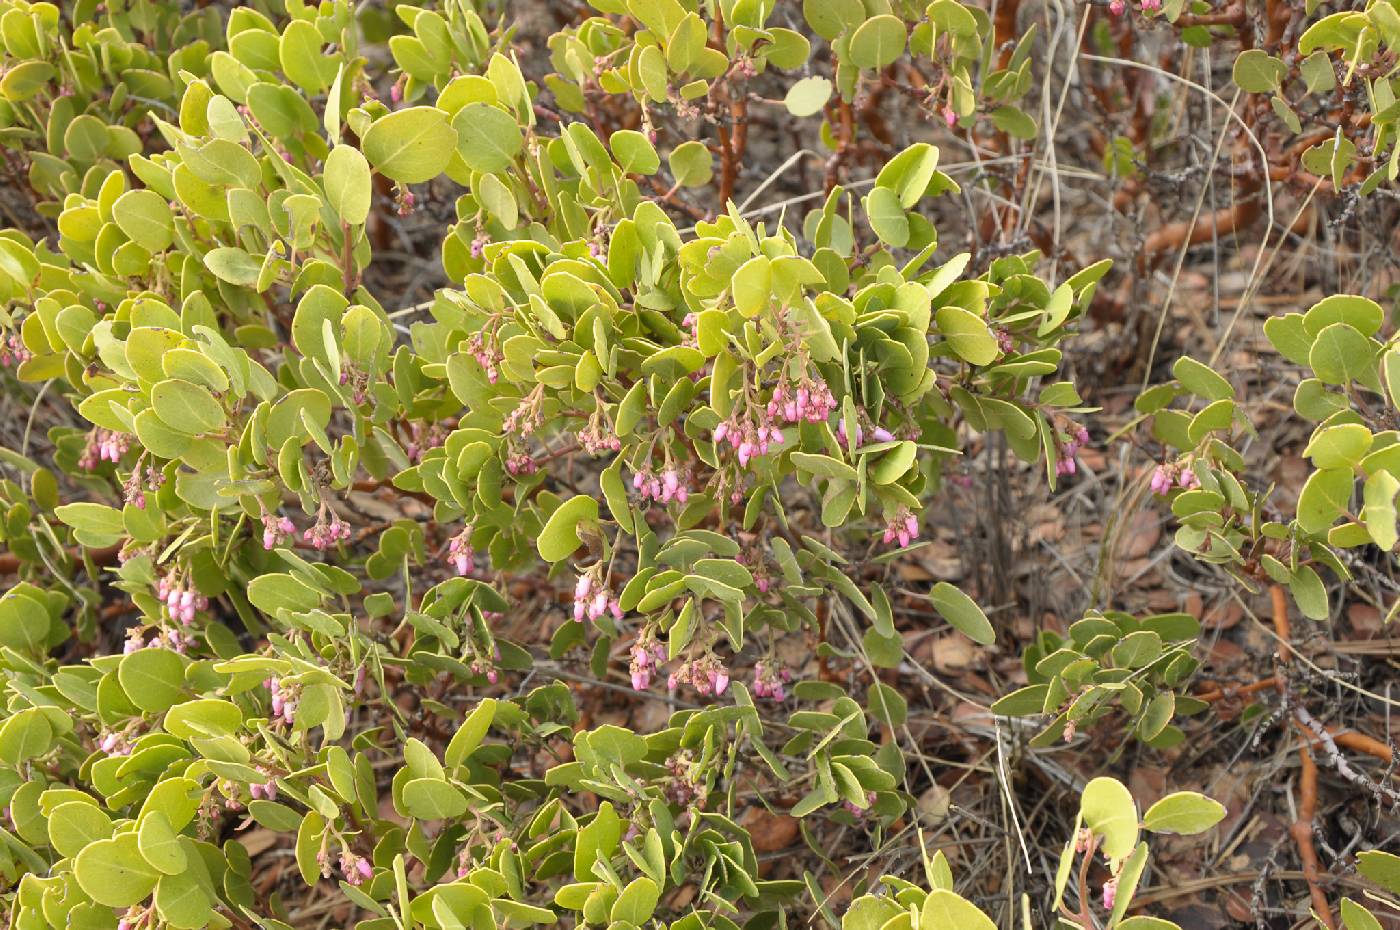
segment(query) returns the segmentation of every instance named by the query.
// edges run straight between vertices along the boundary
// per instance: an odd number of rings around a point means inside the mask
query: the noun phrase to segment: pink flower
[[[1150,485],[1152,492],[1157,495],[1165,495],[1172,489],[1173,481],[1170,467],[1164,464],[1157,466],[1152,475]]]
[[[1115,904],[1118,881],[1116,876],[1106,881],[1103,885],[1103,905],[1105,909],[1112,910]]]

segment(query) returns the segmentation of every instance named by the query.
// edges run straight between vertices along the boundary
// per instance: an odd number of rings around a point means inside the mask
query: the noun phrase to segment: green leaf
[[[771,296],[772,286],[772,265],[768,256],[758,255],[749,259],[734,272],[731,285],[736,307],[743,316],[753,318],[767,306]]]
[[[495,716],[496,703],[494,699],[487,698],[482,700],[465,719],[448,744],[444,753],[444,764],[449,767],[456,767],[466,760],[480,744],[485,736]]]
[[[457,113],[451,122],[457,136],[456,147],[464,162],[474,171],[491,173],[505,171],[510,168],[524,144],[523,135],[515,118],[503,109],[485,103],[477,102],[468,104]]]
[[[646,135],[635,130],[624,129],[615,132],[608,138],[608,143],[617,162],[624,172],[648,175],[656,173],[660,167],[660,158],[654,147]]]
[[[989,114],[993,123],[997,128],[1018,139],[1027,140],[1035,138],[1038,128],[1033,118],[1019,108],[1011,105],[1004,105],[995,109]]]
[[[1226,816],[1226,808],[1218,802],[1199,793],[1184,791],[1168,795],[1151,806],[1143,817],[1143,828],[1155,833],[1170,833],[1188,835],[1204,832],[1219,823]]]
[[[790,87],[784,99],[785,106],[792,115],[799,117],[806,117],[820,112],[830,98],[832,91],[832,85],[829,79],[819,76],[813,76],[799,80]]]
[[[1393,550],[1397,542],[1395,496],[1400,490],[1400,480],[1387,471],[1378,471],[1367,479],[1364,485],[1362,519],[1371,538],[1380,549],[1387,551]]]
[[[125,908],[143,901],[153,891],[160,874],[148,864],[140,852],[136,832],[129,832],[113,838],[92,843],[80,852],[74,862],[74,873],[82,890],[95,902],[108,907]]]
[[[212,250],[204,256],[204,264],[209,271],[221,280],[237,286],[250,287],[257,284],[262,270],[262,263],[241,248],[233,247],[220,247]]]
[[[593,864],[598,858],[609,859],[617,848],[622,834],[621,820],[610,801],[603,801],[597,813],[589,823],[578,830],[574,848],[574,878],[578,881],[596,880],[593,870]]]
[[[112,206],[112,218],[128,238],[153,254],[162,252],[171,245],[174,234],[173,214],[168,202],[158,194],[149,190],[131,190],[119,197]]]
[[[639,927],[644,925],[652,916],[659,900],[660,890],[654,880],[644,876],[634,880],[625,887],[618,896],[612,907],[609,915],[612,922],[624,921]]]
[[[992,645],[996,639],[995,631],[985,614],[973,600],[958,588],[947,582],[938,582],[930,592],[930,598],[937,612],[954,627],[974,641],[982,645]]]
[[[156,885],[154,902],[157,910],[168,926],[181,930],[196,930],[209,926],[214,915],[209,897],[204,888],[191,872],[187,871],[180,874],[162,876]]]
[[[907,35],[904,21],[892,15],[884,14],[868,18],[852,35],[849,48],[849,59],[856,67],[867,70],[879,70],[891,64],[904,52]]]
[[[362,143],[363,154],[375,169],[393,181],[403,184],[423,183],[439,175],[447,166],[458,143],[458,135],[442,110],[428,106],[417,106],[394,112],[374,122],[364,136]]]
[[[1233,69],[1233,79],[1239,88],[1249,93],[1261,93],[1277,90],[1283,77],[1287,72],[1287,67],[1283,61],[1259,49],[1247,49],[1236,58]]]
[[[113,825],[109,816],[93,802],[73,800],[60,804],[51,811],[47,821],[47,828],[51,844],[60,855],[71,858],[77,855],[89,844],[110,838],[113,832]]]
[[[185,661],[174,651],[155,646],[137,650],[123,657],[118,668],[118,679],[124,692],[139,709],[150,713],[162,713],[184,699],[183,688],[185,672]]]
[[[197,434],[211,432],[222,428],[227,420],[224,410],[207,389],[193,383],[169,378],[153,386],[151,390],[151,403],[156,414],[164,424],[172,429],[189,434]]]
[[[1196,360],[1184,355],[1173,365],[1173,374],[1187,390],[1200,397],[1210,401],[1234,398],[1234,391],[1228,380],[1207,366]]]
[[[708,148],[701,142],[692,139],[674,148],[668,156],[668,164],[671,172],[677,183],[684,187],[694,187],[703,185],[709,182],[713,174],[712,156]]]
[[[1382,926],[1378,919],[1374,916],[1367,909],[1348,898],[1342,898],[1340,904],[1340,913],[1345,930],[1382,930]]]
[[[1299,525],[1308,533],[1325,533],[1348,508],[1354,485],[1353,472],[1349,469],[1322,469],[1311,474],[1305,483],[1298,499],[1296,514]]]
[[[1119,925],[1123,916],[1132,903],[1148,859],[1148,848],[1145,842],[1139,842],[1130,856],[1117,872],[1118,881],[1116,898],[1106,926],[1107,930],[1112,930]]]
[[[1380,851],[1362,851],[1357,854],[1357,867],[1363,876],[1380,885],[1392,894],[1400,894],[1400,856]]]
[[[369,163],[358,150],[348,145],[340,144],[334,148],[326,159],[323,179],[328,201],[342,221],[352,226],[362,225],[366,221],[372,200],[372,184]]]
[[[541,558],[550,563],[558,562],[573,553],[582,542],[577,529],[581,523],[597,521],[599,511],[597,499],[585,495],[578,495],[563,502],[550,516],[541,530],[537,540],[537,547]]]
[[[973,904],[951,890],[935,889],[925,898],[920,911],[919,930],[997,930],[995,923]]]
[[[42,602],[36,597],[26,596],[26,592],[39,593],[32,586],[21,584],[0,595],[0,645],[20,650],[33,650],[46,646],[51,625],[49,613]]]
[[[1379,331],[1384,321],[1384,311],[1378,303],[1366,297],[1350,295],[1330,295],[1317,302],[1303,316],[1303,325],[1310,336],[1317,336],[1328,326],[1334,323],[1344,323],[1366,336],[1373,336]]]
[[[1310,351],[1309,362],[1318,379],[1329,384],[1345,385],[1354,379],[1367,381],[1367,369],[1374,365],[1374,354],[1371,342],[1357,330],[1344,323],[1333,323],[1318,332]]]
[[[1374,438],[1369,429],[1359,424],[1349,423],[1324,428],[1316,432],[1303,452],[1304,457],[1310,458],[1316,468],[1326,469],[1339,468],[1351,468],[1357,465],[1371,449]]]
[[[412,779],[404,784],[402,795],[405,812],[416,818],[424,820],[436,820],[455,819],[468,811],[467,797],[457,788],[444,780],[429,777]]]
[[[141,819],[138,834],[138,844],[141,854],[150,865],[158,871],[167,875],[178,875],[187,869],[186,855],[179,839],[165,814],[159,810],[149,812]]]
[[[983,319],[967,310],[954,306],[946,306],[938,309],[935,315],[936,326],[958,356],[973,365],[988,365],[1000,355],[1000,346]]]
[[[1088,782],[1081,796],[1081,812],[1084,822],[1101,840],[1101,850],[1107,859],[1119,860],[1129,855],[1137,843],[1138,831],[1138,815],[1136,805],[1129,791],[1121,782],[1109,777],[1098,777]]]
[[[863,203],[870,226],[882,242],[892,247],[899,248],[907,244],[911,235],[909,220],[896,191],[886,187],[874,187],[864,199]]]

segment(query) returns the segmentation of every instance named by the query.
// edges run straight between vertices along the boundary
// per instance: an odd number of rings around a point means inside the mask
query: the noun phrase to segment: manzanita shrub
[[[921,847],[916,881],[890,875],[835,915],[815,880],[766,879],[735,804],[740,787],[792,815],[907,844],[914,802],[899,741],[908,699],[876,674],[907,661],[887,569],[919,540],[939,489],[967,480],[963,453],[994,438],[1054,485],[1076,477],[1093,417],[1060,362],[1110,262],[1061,271],[1038,252],[1010,249],[988,261],[940,244],[933,217],[961,204],[935,144],[917,140],[855,178],[852,106],[888,85],[917,97],[929,124],[1031,140],[1034,29],[1014,40],[974,2],[597,0],[527,56],[514,46],[513,10],[457,0],[390,10],[338,0],[200,8],[142,0],[58,4],[0,2],[0,138],[11,183],[47,231],[0,231],[0,353],[8,391],[62,399],[72,416],[47,432],[50,456],[0,449],[9,587],[1,598],[0,876],[12,928],[289,927],[285,902],[262,894],[242,830],[254,824],[281,837],[305,884],[350,904],[363,930],[564,924],[685,929],[785,926],[807,912],[850,930],[954,930],[996,925],[956,888],[946,857]],[[1293,516],[1275,513],[1232,444],[1247,423],[1229,381],[1189,358],[1137,402],[1163,452],[1150,489],[1169,498],[1180,546],[1252,583],[1286,583],[1307,616],[1329,613],[1319,568],[1348,577],[1340,548],[1395,545],[1400,355],[1382,340],[1379,305],[1337,296],[1269,327],[1283,356],[1310,368],[1296,411],[1319,425],[1307,453],[1316,469]],[[1199,626],[1190,616],[1096,612],[1025,650],[1026,686],[997,702],[997,715],[1050,717],[1031,747],[1046,748],[1112,717],[1152,748],[1180,742]],[[1225,815],[1198,793],[1172,793],[1143,813],[1120,782],[1090,780],[1047,910],[1063,927],[1174,927],[1128,911],[1148,864],[1139,832],[1200,833]],[[824,188],[777,213],[735,205],[748,145],[746,109],[763,102],[817,127],[830,155]],[[438,216],[445,287],[417,305],[372,288],[374,252],[393,251],[389,217]],[[1393,4],[1318,20],[1300,49],[1350,63],[1347,79],[1396,41]],[[583,720],[563,668],[672,700],[672,714],[652,733]],[[933,611],[977,644],[994,644],[998,630],[966,593],[944,582],[927,593]],[[778,646],[799,636],[853,673],[803,681]],[[1375,159],[1395,135],[1394,92],[1373,85]],[[1242,83],[1278,90],[1291,71],[1252,55],[1235,66]],[[560,591],[529,640],[515,621],[530,587]],[[354,493],[400,501],[396,520],[357,511]],[[938,76],[916,88],[891,77],[904,63]],[[1353,161],[1337,136],[1328,166],[1338,183]],[[1362,476],[1364,509],[1348,504]]]

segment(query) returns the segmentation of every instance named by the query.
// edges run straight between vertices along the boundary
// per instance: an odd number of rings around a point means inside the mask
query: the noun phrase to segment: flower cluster
[[[268,776],[265,782],[251,784],[249,789],[252,798],[256,800],[276,800],[278,793],[278,788],[275,780],[267,770],[259,766],[258,771]]]
[[[905,507],[901,507],[896,513],[894,517],[886,526],[882,535],[882,541],[886,544],[891,544],[897,540],[901,547],[908,547],[919,535],[919,519]]]
[[[96,428],[88,434],[86,445],[78,463],[79,467],[87,471],[95,471],[103,461],[117,463],[130,447],[132,438],[127,434],[101,428]]]
[[[877,443],[892,442],[897,438],[887,429],[876,425],[871,432],[871,440]],[[838,420],[836,431],[838,438],[843,445],[848,444],[848,435],[844,418]],[[855,446],[859,448],[865,443],[865,431],[858,421],[855,425]]]
[[[843,808],[849,813],[858,818],[863,818],[869,814],[871,806],[877,801],[877,793],[873,791],[868,791],[866,797],[866,803],[865,807],[861,807],[848,800],[843,803]]]
[[[721,695],[726,691],[731,680],[728,671],[719,658],[712,653],[707,653],[700,657],[684,662],[668,676],[667,687],[669,691],[676,691],[681,684],[689,684],[702,696]]]
[[[208,608],[208,599],[190,587],[187,582],[172,580],[171,576],[165,576],[159,580],[157,588],[159,598],[166,606],[172,619],[187,625],[192,623],[197,612]]]
[[[489,384],[496,384],[499,377],[498,363],[503,357],[493,344],[487,343],[482,333],[478,332],[471,337],[467,347],[468,351],[483,369]]]
[[[146,491],[158,491],[163,484],[165,477],[163,471],[153,465],[142,467],[139,458],[136,466],[123,484],[123,498],[125,502],[131,504],[139,509],[144,509],[146,505]]]
[[[591,571],[579,576],[574,593],[573,616],[575,620],[581,622],[585,619],[598,619],[608,612],[617,620],[622,619],[623,613],[617,599],[611,596],[607,586],[594,577],[595,572]]]
[[[649,689],[654,675],[658,674],[668,657],[666,648],[653,637],[649,631],[644,631],[632,645],[629,671],[632,685],[635,690],[642,691]]]
[[[791,681],[791,674],[787,668],[777,665],[771,661],[767,662],[760,661],[755,664],[754,671],[755,675],[753,691],[757,696],[779,701],[785,700],[786,695],[784,685]]]
[[[745,417],[741,420],[735,419],[724,421],[717,425],[714,431],[714,442],[718,445],[727,440],[735,450],[740,466],[745,468],[754,457],[768,454],[770,444],[781,445],[784,441],[783,433],[778,427],[767,422],[755,424],[750,418]]]
[[[294,536],[296,529],[290,518],[277,515],[271,512],[264,512],[261,517],[261,521],[263,528],[263,549],[270,550],[288,541]]]
[[[338,543],[349,539],[351,535],[350,526],[337,515],[331,513],[330,520],[326,519],[327,508],[323,507],[316,524],[304,531],[303,538],[312,548],[323,551],[330,548]]]
[[[124,734],[116,732],[106,732],[99,741],[98,745],[101,751],[111,756],[124,756],[130,754],[131,746]]]
[[[283,682],[279,677],[274,676],[267,679],[264,683],[271,693],[271,709],[274,722],[279,721],[288,725],[292,724],[294,720],[299,697],[299,690],[295,685]]]
[[[448,561],[460,576],[468,575],[475,570],[475,555],[470,539],[473,530],[473,526],[468,526],[463,531],[452,538],[448,545]]]
[[[621,440],[596,416],[589,421],[585,428],[578,431],[576,435],[581,447],[591,455],[598,455],[610,452],[615,452],[621,450]]]
[[[1189,466],[1172,463],[1165,463],[1157,466],[1152,475],[1150,486],[1153,493],[1157,495],[1164,496],[1176,488],[1187,490],[1200,486],[1199,478]]]
[[[1153,13],[1162,10],[1162,0],[1140,0],[1140,5],[1141,11],[1145,14]],[[1127,10],[1127,4],[1126,0],[1112,0],[1109,4],[1109,9],[1113,16],[1122,16]]]
[[[31,358],[32,354],[24,344],[18,333],[12,333],[0,340],[0,366],[19,366]]]
[[[770,417],[779,418],[790,424],[804,421],[816,423],[827,421],[836,406],[836,401],[830,389],[823,380],[804,379],[794,387],[778,383],[766,408]]]
[[[653,501],[664,504],[674,501],[682,504],[686,503],[690,495],[689,482],[689,474],[669,466],[658,474],[644,468],[634,475],[632,485],[638,491],[642,501]]]
[[[1088,431],[1083,426],[1071,426],[1073,431],[1068,438],[1059,443],[1059,455],[1055,469],[1058,476],[1074,475],[1077,471],[1077,465],[1075,457],[1079,449],[1090,441]]]
[[[373,877],[373,867],[369,860],[348,850],[343,850],[340,859],[339,865],[347,883],[356,886]]]
[[[411,439],[405,446],[405,453],[411,462],[420,462],[424,453],[431,449],[442,447],[447,437],[447,431],[438,423],[422,424],[415,421],[410,427]]]
[[[508,457],[505,466],[508,473],[513,476],[527,476],[537,472],[538,464],[530,454],[522,452]]]

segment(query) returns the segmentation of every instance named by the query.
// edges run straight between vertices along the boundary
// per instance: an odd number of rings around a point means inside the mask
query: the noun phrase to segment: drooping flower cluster
[[[276,800],[278,793],[278,788],[275,780],[267,770],[259,766],[257,770],[268,777],[264,783],[252,783],[249,788],[252,798],[256,800]]]
[[[1145,14],[1156,12],[1162,9],[1162,0],[1140,0],[1140,9]],[[1109,7],[1111,14],[1115,16],[1121,16],[1127,11],[1127,4],[1126,0],[1110,0]]]
[[[689,684],[702,696],[721,695],[726,691],[731,680],[727,669],[716,655],[707,652],[701,657],[684,662],[668,676],[667,683],[668,691],[676,691],[681,684]]]
[[[893,442],[896,438],[892,432],[882,426],[875,426],[871,431],[871,440],[876,443]],[[842,445],[846,445],[849,441],[844,417],[837,422],[836,433]],[[855,425],[855,444],[858,449],[865,443],[865,431],[858,421]]]
[[[27,349],[18,333],[12,333],[0,340],[0,366],[20,365],[32,358],[32,353]]]
[[[493,342],[488,343],[483,334],[479,332],[471,336],[467,347],[468,351],[484,370],[488,383],[496,384],[499,377],[499,370],[498,365],[503,357]],[[479,257],[478,253],[474,252],[474,257]]]
[[[146,494],[148,490],[152,492],[158,491],[164,483],[164,472],[153,465],[143,467],[140,458],[123,485],[123,500],[139,509],[144,509],[146,505]]]
[[[159,598],[166,607],[172,620],[177,620],[186,626],[192,623],[197,612],[208,608],[208,599],[193,589],[186,581],[172,580],[172,576],[164,576],[159,580],[157,588]]]
[[[735,450],[740,467],[746,467],[753,458],[768,454],[770,444],[781,445],[784,441],[783,433],[777,426],[767,422],[756,423],[750,418],[746,416],[741,419],[732,418],[717,425],[714,431],[714,441],[717,446],[727,440]]]
[[[1188,466],[1175,463],[1165,463],[1157,466],[1152,475],[1150,486],[1153,493],[1160,496],[1164,496],[1176,488],[1188,490],[1199,486],[1200,482],[1194,471]]]
[[[506,434],[517,433],[524,437],[532,434],[543,422],[543,412],[540,405],[544,395],[541,384],[522,399],[515,409],[505,419],[501,428]]]
[[[822,380],[805,378],[794,386],[778,383],[766,408],[769,415],[790,424],[804,421],[816,423],[827,421],[836,406],[836,401],[828,385]]]
[[[1058,476],[1074,475],[1077,471],[1077,465],[1075,457],[1079,449],[1090,441],[1088,431],[1084,427],[1071,424],[1069,438],[1062,440],[1059,444],[1059,454],[1055,469]]]
[[[410,461],[415,463],[421,461],[423,454],[432,449],[440,447],[444,444],[448,434],[441,424],[434,422],[425,425],[416,421],[411,424],[410,431],[410,440],[405,447],[405,452]]]
[[[760,661],[755,664],[754,671],[755,675],[753,690],[756,696],[781,701],[786,698],[785,685],[791,681],[791,674],[787,668],[777,665],[771,661],[767,662]]]
[[[863,818],[869,814],[871,806],[877,801],[877,794],[873,791],[868,791],[866,795],[866,802],[865,807],[861,807],[848,800],[843,803],[843,808],[849,813],[858,818]]]
[[[327,518],[328,508],[323,506],[318,516],[317,523],[303,532],[303,539],[313,548],[323,551],[350,538],[351,532],[349,524],[333,513]]]
[[[270,550],[281,544],[288,542],[295,535],[296,529],[291,520],[284,516],[279,516],[271,512],[264,512],[261,517],[261,521],[263,528],[263,545],[265,550]]]
[[[468,575],[475,570],[475,555],[470,539],[474,527],[469,525],[449,541],[447,557],[448,561],[460,576]]]
[[[592,456],[620,450],[622,441],[595,415],[584,428],[578,431],[576,435],[581,447]]]
[[[79,467],[87,471],[95,471],[103,461],[117,463],[130,447],[132,436],[98,427],[92,430],[88,435],[86,445],[78,463]]]
[[[652,501],[664,504],[674,501],[683,504],[687,502],[690,494],[690,474],[669,466],[657,474],[645,468],[634,474],[632,484],[643,502]]]
[[[111,756],[124,756],[130,754],[131,746],[124,734],[116,732],[107,732],[100,738],[98,745],[101,751]]]
[[[659,674],[661,667],[668,659],[667,650],[648,629],[638,636],[632,647],[629,673],[633,688],[638,691],[644,691],[649,688],[655,675]]]
[[[619,602],[610,592],[606,585],[595,576],[597,569],[579,575],[574,592],[573,618],[581,623],[585,618],[592,620],[610,613],[614,619],[621,620],[623,615]]]
[[[280,722],[290,725],[294,722],[296,710],[299,698],[299,689],[296,685],[285,682],[278,677],[274,676],[267,679],[264,683],[271,693],[271,707],[273,722]]]
[[[901,547],[908,547],[919,535],[919,519],[905,507],[901,507],[896,513],[894,517],[886,526],[882,535],[882,541],[886,544],[891,544],[897,540]]]

